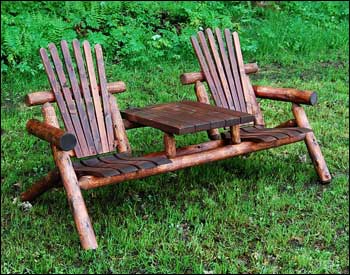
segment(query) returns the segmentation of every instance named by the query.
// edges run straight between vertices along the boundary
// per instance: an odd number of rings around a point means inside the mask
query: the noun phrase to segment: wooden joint
[[[59,128],[57,128],[48,124],[35,119],[31,119],[26,123],[26,128],[28,132],[56,146],[60,149],[64,151],[70,151],[76,146],[77,142],[76,137],[72,134],[66,132]]]
[[[276,88],[264,86],[253,86],[253,88],[254,92],[257,97],[290,102],[301,104],[311,105],[315,105],[317,102],[317,93],[313,91],[305,91],[289,88]]]

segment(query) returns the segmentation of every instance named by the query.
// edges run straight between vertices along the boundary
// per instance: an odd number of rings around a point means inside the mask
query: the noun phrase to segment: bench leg
[[[175,138],[173,134],[164,133],[164,141],[165,151],[168,158],[172,158],[176,156],[176,149]]]
[[[314,165],[316,171],[322,183],[329,183],[331,180],[331,176],[330,174],[324,158],[321,151],[320,147],[313,132],[308,132],[305,137],[305,142],[311,159]],[[300,105],[293,103],[292,110],[296,120],[298,126],[306,128],[311,129],[311,127],[308,121],[306,114],[304,110]]]
[[[98,247],[95,235],[85,204],[79,185],[78,180],[73,167],[68,153],[60,151],[56,151],[54,155],[56,163],[58,167],[61,174],[63,185],[66,191],[67,196],[69,205],[71,209],[83,249],[95,249]]]
[[[237,144],[241,143],[240,132],[240,125],[233,125],[235,126],[230,126],[230,131],[231,139],[233,144]]]
[[[32,201],[50,189],[54,187],[56,187],[60,186],[60,180],[61,178],[59,172],[57,168],[55,168],[47,174],[47,175],[36,182],[26,191],[22,193],[21,193],[20,197],[22,201]]]

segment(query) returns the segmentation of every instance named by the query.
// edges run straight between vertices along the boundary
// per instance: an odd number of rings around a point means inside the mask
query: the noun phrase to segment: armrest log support
[[[265,86],[253,86],[253,89],[256,96],[260,98],[265,98],[275,100],[285,101],[299,104],[314,105],[317,103],[317,93],[313,91],[304,91],[295,89],[287,88],[276,88]]]
[[[65,151],[69,151],[73,149],[77,142],[76,138],[72,133],[68,133],[61,129],[35,119],[30,119],[26,125],[28,132],[56,146],[61,150]]]
[[[27,106],[31,106],[43,104],[47,102],[55,102],[55,96],[53,92],[52,91],[44,91],[34,92],[26,95],[25,100],[25,102]],[[119,93],[126,91],[126,87],[125,83],[121,81],[116,81],[118,82],[112,82],[107,84],[107,89],[110,94]],[[98,85],[98,89],[100,89],[99,87]]]

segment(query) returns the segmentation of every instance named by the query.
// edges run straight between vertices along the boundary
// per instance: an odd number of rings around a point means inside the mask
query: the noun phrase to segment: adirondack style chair
[[[45,192],[54,187],[64,187],[82,247],[86,249],[97,249],[97,241],[81,191],[154,175],[245,154],[251,152],[283,145],[298,141],[305,140],[311,154],[318,165],[318,171],[322,181],[329,181],[330,177],[320,151],[302,108],[296,103],[309,103],[313,101],[313,94],[294,90],[281,90],[277,93],[267,92],[263,89],[257,88],[258,94],[280,99],[290,99],[294,102],[293,111],[300,127],[268,129],[264,128],[261,114],[255,101],[246,101],[248,92],[250,100],[255,100],[245,73],[254,70],[254,65],[243,65],[241,57],[234,71],[242,79],[239,97],[241,101],[233,100],[217,106],[208,105],[209,101],[201,81],[208,79],[213,92],[220,83],[210,77],[207,69],[200,73],[183,75],[183,83],[196,83],[196,92],[201,102],[187,101],[156,105],[120,111],[114,94],[126,91],[125,83],[121,81],[108,83],[106,77],[102,49],[99,44],[95,45],[93,53],[89,41],[84,41],[81,46],[78,40],[73,40],[72,45],[74,54],[72,58],[67,41],[61,41],[61,52],[52,42],[48,46],[49,54],[45,48],[40,48],[40,55],[52,90],[28,93],[25,100],[28,106],[42,105],[43,121],[30,119],[26,126],[28,132],[50,143],[55,164],[55,168],[20,195],[23,201],[32,201]],[[164,132],[164,151],[156,152],[139,157],[133,156],[126,132],[127,129],[146,126],[153,127]],[[192,133],[199,131],[209,131],[213,140],[180,148],[176,148],[174,135]],[[230,128],[229,134],[219,139],[217,128]],[[53,102],[57,103],[60,116],[56,115]],[[240,130],[240,125],[254,123],[252,126]],[[236,49],[236,53],[240,53],[237,43],[236,48],[228,48],[231,52]],[[230,83],[236,85],[237,78],[231,77]],[[215,93],[217,100],[221,96],[224,103],[222,95]],[[195,46],[199,49],[194,39]]]
[[[321,182],[326,183],[331,181],[331,176],[304,110],[300,104],[313,105],[317,103],[317,93],[310,91],[303,91],[295,89],[285,88],[277,88],[261,86],[252,86],[249,77],[249,73],[256,73],[258,69],[257,63],[244,65],[238,33],[225,29],[223,36],[221,30],[216,28],[214,33],[209,27],[205,33],[201,31],[191,37],[191,42],[200,65],[201,72],[185,73],[181,75],[181,81],[183,85],[191,84],[195,84],[195,90],[198,101],[207,104],[211,104],[203,82],[206,82],[215,105],[233,110],[242,111],[254,115],[254,123],[240,128],[240,137],[242,141],[252,141],[258,144],[261,142],[274,142],[278,143],[284,140],[289,140],[289,143],[304,140],[317,173]],[[257,101],[257,97],[259,98],[292,102],[292,111],[294,118],[282,123],[274,128],[266,128],[259,103]],[[221,133],[221,138],[218,129],[212,129],[208,131],[208,136],[213,140],[222,138],[226,139],[230,139],[231,132]]]

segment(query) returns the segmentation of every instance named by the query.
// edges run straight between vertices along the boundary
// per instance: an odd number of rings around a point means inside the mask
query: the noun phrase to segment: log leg
[[[85,204],[77,178],[68,153],[61,151],[57,151],[55,154],[55,161],[60,171],[62,179],[63,184],[66,191],[67,196],[69,205],[71,209],[83,249],[95,249],[98,247],[95,235]]]
[[[209,98],[204,85],[202,82],[198,81],[195,84],[195,91],[197,98],[198,101],[202,103],[209,104],[210,104]],[[211,129],[207,131],[208,135],[208,137],[212,140],[219,140],[221,137],[218,129]]]
[[[165,151],[168,158],[171,158],[176,156],[176,149],[175,138],[173,134],[164,133],[164,141]]]
[[[60,179],[61,179],[60,174],[57,168],[56,168],[51,171],[44,177],[42,178],[31,186],[27,191],[23,192],[20,196],[22,201],[32,201],[45,192],[54,187],[58,187],[60,184],[59,185]]]
[[[311,159],[314,165],[316,171],[322,183],[329,183],[332,179],[325,161],[318,143],[315,136],[313,132],[308,132],[310,133],[306,133],[305,140],[306,145]],[[306,128],[311,129],[310,125],[305,112],[303,108],[298,104],[292,103],[292,110],[297,123],[299,127],[303,127]]]
[[[240,125],[233,125],[235,126],[230,126],[230,130],[231,138],[233,144],[237,144],[241,143],[240,132]]]
[[[55,162],[60,173],[63,185],[66,191],[67,196],[69,205],[71,209],[83,249],[95,249],[98,247],[95,235],[85,204],[78,181],[77,177],[71,162],[69,152],[62,151],[58,150],[56,146],[52,145],[52,150]],[[59,127],[56,115],[53,106],[49,103],[44,103],[42,110],[45,120],[45,122],[55,127]]]

